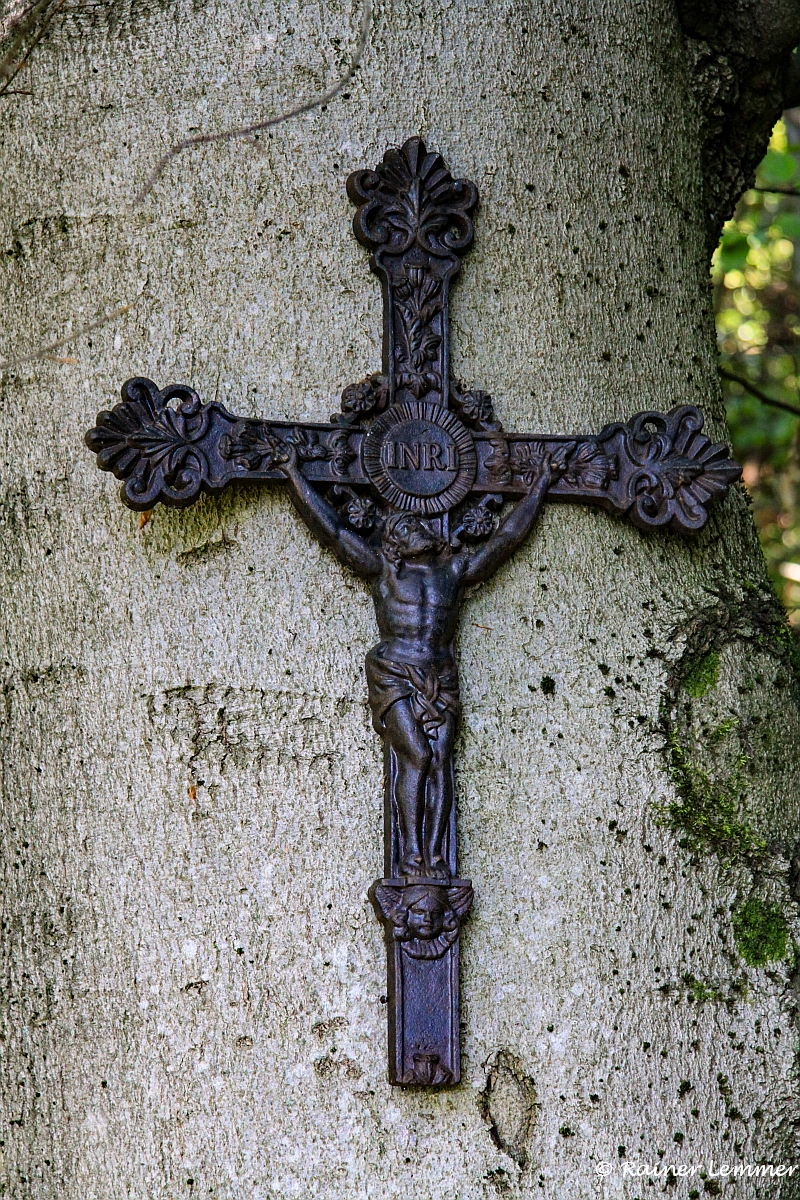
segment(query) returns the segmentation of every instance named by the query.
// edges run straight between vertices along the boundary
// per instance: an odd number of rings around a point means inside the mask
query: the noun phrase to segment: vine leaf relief
[[[220,440],[220,455],[250,472],[278,467],[287,462],[293,449],[300,462],[330,462],[336,475],[346,475],[349,465],[356,457],[350,449],[347,433],[341,430],[334,430],[325,434],[299,426],[291,427],[279,438],[262,422],[238,422],[233,433],[224,435]]]
[[[232,434],[225,434],[220,440],[220,454],[225,459],[230,460],[240,467],[251,472],[265,468],[269,469],[281,465],[289,460],[290,452],[287,440],[282,441],[270,434],[266,428],[254,422],[238,422]]]
[[[448,293],[472,240],[477,188],[468,180],[453,178],[440,155],[412,137],[402,147],[389,149],[374,170],[356,170],[346,184],[356,209],[353,228],[384,288],[384,342],[381,369],[342,389],[340,410],[326,423],[234,416],[217,402],[203,404],[191,386],[159,387],[146,377],[125,383],[120,404],[100,414],[85,438],[100,467],[122,481],[122,500],[135,511],[162,503],[180,508],[235,481],[285,485],[310,531],[348,567],[370,583],[381,640],[366,656],[366,683],[374,728],[385,744],[385,874],[368,891],[384,930],[387,951],[388,1073],[392,1084],[427,1088],[454,1085],[460,1081],[459,961],[461,929],[473,900],[471,882],[457,877],[455,782],[453,758],[461,712],[458,669],[452,646],[461,602],[472,586],[487,580],[530,534],[545,501],[598,506],[645,529],[667,527],[689,533],[704,527],[710,503],[722,497],[741,471],[724,446],[703,434],[703,415],[691,404],[608,424],[597,435],[504,432],[490,393],[451,379]]]
[[[410,267],[406,275],[395,280],[394,290],[401,320],[398,325],[400,344],[396,346],[395,355],[398,372],[398,386],[407,388],[417,399],[440,385],[441,377],[437,370],[425,370],[427,364],[434,364],[442,342],[442,334],[433,330],[432,322],[442,311],[442,282],[427,274],[422,267]]]
[[[617,456],[604,453],[600,445],[589,441],[583,441],[578,444],[565,462],[562,477],[570,486],[580,489],[595,489],[599,491],[605,490],[611,480],[617,477]]]
[[[606,490],[611,479],[615,478],[617,473],[617,456],[604,453],[599,442],[583,441],[578,443],[571,441],[556,446],[550,453],[550,460],[555,477],[562,478],[575,490],[591,489],[601,491]],[[509,464],[511,472],[528,488],[533,484],[541,457],[549,450],[545,444],[538,442],[516,442],[513,447]]]

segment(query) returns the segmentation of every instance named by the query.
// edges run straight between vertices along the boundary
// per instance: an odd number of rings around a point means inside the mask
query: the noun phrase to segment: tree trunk
[[[589,432],[640,411],[696,402],[724,437],[709,288],[702,168],[703,115],[692,90],[692,62],[672,4],[395,3],[378,9],[362,67],[336,100],[253,139],[188,150],[171,162],[141,206],[129,205],[162,153],[181,138],[260,119],[324,90],[348,66],[361,13],[348,3],[251,5],[150,3],[63,9],[20,76],[2,111],[4,334],[1,563],[5,585],[3,1182],[13,1198],[429,1198],[645,1196],[648,1179],[624,1176],[644,1164],[790,1163],[800,1115],[795,1067],[798,799],[798,707],[789,640],[769,591],[745,496],[736,488],[697,538],[642,532],[597,510],[551,505],[523,551],[464,605],[459,646],[464,719],[457,755],[460,873],[473,879],[477,901],[462,938],[463,1085],[443,1092],[403,1091],[386,1083],[385,951],[366,892],[382,865],[381,746],[370,725],[362,661],[376,634],[369,592],[312,540],[281,492],[244,488],[144,519],[121,507],[113,478],[99,475],[81,437],[131,374],[185,383],[241,414],[326,421],[343,386],[380,367],[381,294],[351,233],[345,176],[417,133],[481,190],[475,246],[453,295],[454,376],[491,392],[506,429]],[[702,1179],[697,1171],[673,1193],[799,1196],[800,1180]],[[26,355],[71,334],[74,340],[31,362]],[[128,311],[81,335],[81,328],[128,305]]]

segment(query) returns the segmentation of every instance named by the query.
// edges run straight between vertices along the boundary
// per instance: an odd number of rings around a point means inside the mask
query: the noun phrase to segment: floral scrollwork
[[[467,424],[476,429],[495,432],[502,432],[502,426],[496,417],[494,409],[492,396],[483,390],[475,389],[466,390],[460,383],[451,380],[450,387],[450,394],[459,417]]]
[[[203,484],[208,481],[208,460],[200,444],[209,429],[209,406],[204,406],[196,392],[186,385],[171,385],[161,391],[150,379],[139,377],[127,381],[122,388],[122,401],[111,410],[98,413],[96,426],[85,435],[86,444],[97,456],[97,464],[101,470],[108,470],[123,482],[123,502],[138,512],[147,510],[160,500],[176,506],[188,505],[196,499]],[[178,401],[176,408],[169,407],[172,400]]]
[[[372,530],[380,520],[380,513],[375,503],[367,496],[358,494],[351,487],[335,484],[331,490],[331,497],[352,528],[363,534]]]
[[[316,431],[307,429],[301,426],[297,426],[284,435],[284,441],[294,448],[298,460],[302,462],[321,461],[328,461],[332,456],[332,450],[325,442],[321,441]]]
[[[549,452],[543,441],[518,441],[511,444],[510,469],[513,475],[518,477],[524,487],[531,488],[539,477],[544,462],[549,461],[552,479],[558,478],[564,471],[570,456],[575,446],[574,442],[561,443]]]
[[[484,463],[486,474],[490,482],[497,486],[509,484],[512,478],[510,449],[507,438],[500,436],[489,439],[490,451]]]
[[[502,495],[494,494],[487,494],[476,504],[466,509],[462,514],[451,537],[451,545],[454,549],[458,547],[462,541],[475,542],[484,540],[493,534],[495,526],[495,513],[502,507],[503,499]]]
[[[606,454],[597,441],[586,441],[569,444],[574,448],[568,456],[563,474],[564,481],[574,488],[604,491],[608,488],[609,482],[617,477],[617,459],[615,455]]]
[[[690,531],[702,528],[707,519],[706,507],[711,498],[724,495],[741,472],[739,465],[730,459],[728,446],[723,443],[713,443],[702,431],[704,420],[702,413],[692,405],[675,407],[667,415],[656,412],[640,413],[627,423],[609,425],[600,433],[598,441],[608,443],[618,439],[620,446],[620,475],[623,476],[631,521],[643,528],[670,525],[674,528]]]
[[[387,406],[389,397],[388,388],[388,379],[380,373],[375,373],[362,380],[344,387],[341,397],[342,412],[356,416],[366,416],[379,413]]]
[[[294,447],[298,460],[302,462],[324,461],[329,462],[335,474],[347,475],[349,465],[356,457],[350,446],[348,434],[344,429],[320,435],[317,431],[298,426],[285,435],[285,442]]]
[[[343,429],[327,435],[327,445],[330,452],[330,462],[334,473],[340,476],[347,476],[350,464],[356,460],[357,456],[351,447],[349,437]]]

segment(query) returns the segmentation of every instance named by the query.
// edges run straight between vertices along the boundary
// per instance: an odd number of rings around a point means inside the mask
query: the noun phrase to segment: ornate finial
[[[413,399],[448,406],[449,342],[447,309],[449,286],[474,238],[471,215],[479,200],[476,186],[468,180],[454,180],[439,153],[429,153],[420,138],[409,138],[401,148],[390,148],[374,170],[358,170],[346,181],[349,198],[358,207],[353,224],[356,239],[374,253],[370,265],[385,281],[387,302],[383,362],[388,405]]]
[[[348,196],[358,207],[353,224],[355,235],[361,244],[373,251],[383,248],[390,254],[402,254],[415,244],[428,253],[439,256],[464,255],[473,241],[473,224],[470,218],[478,202],[478,190],[471,181],[453,179],[441,155],[428,152],[422,140],[414,136],[401,147],[387,150],[382,161],[374,170],[364,169],[352,173],[347,180]]]

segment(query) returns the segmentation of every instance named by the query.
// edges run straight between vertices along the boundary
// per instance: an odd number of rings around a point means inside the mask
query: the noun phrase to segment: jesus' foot
[[[431,859],[428,868],[428,873],[429,877],[449,880],[451,876],[450,868],[441,856],[437,856]]]
[[[399,871],[401,876],[425,877],[426,873],[425,865],[422,856],[418,853],[405,854],[401,859]]]

